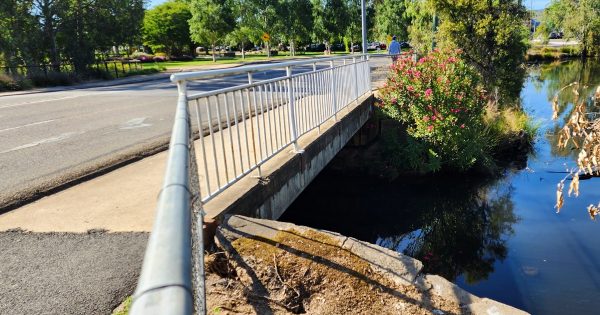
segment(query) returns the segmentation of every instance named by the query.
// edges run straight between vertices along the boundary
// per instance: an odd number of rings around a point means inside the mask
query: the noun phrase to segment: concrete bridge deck
[[[34,202],[4,214],[0,215],[0,231],[19,229],[35,232],[73,232],[82,233],[92,229],[101,229],[113,232],[138,231],[151,232],[156,206],[156,197],[161,187],[168,152],[162,152],[155,155]],[[323,124],[320,131],[316,129],[307,133],[299,139],[299,145],[306,151],[302,154],[293,154],[291,145],[270,160],[262,167],[262,178],[247,176],[205,205],[208,218],[218,218],[223,212],[249,214],[276,219],[301,191],[345,144],[367,119],[371,101],[370,96],[362,96],[358,105],[352,104],[338,114],[338,123],[331,119]],[[209,157],[209,174],[199,173],[201,192],[203,196],[207,194],[205,179],[207,175],[212,183],[216,183],[215,162]],[[228,132],[235,132],[235,127],[215,133],[215,141],[219,146],[222,136],[227,147],[238,148],[237,144],[230,143]],[[223,157],[220,152],[216,159],[218,167],[223,168]],[[195,140],[196,155],[200,157],[200,140]],[[212,142],[205,136],[206,150],[211,150]],[[251,147],[249,152],[253,155],[255,149]],[[277,192],[279,184],[284,190]],[[219,173],[223,181],[224,172]],[[281,109],[274,109],[275,114]]]

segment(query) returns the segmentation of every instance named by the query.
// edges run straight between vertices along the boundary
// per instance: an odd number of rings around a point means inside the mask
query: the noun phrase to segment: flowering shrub
[[[424,171],[435,171],[444,165],[463,170],[470,168],[477,162],[487,163],[489,159],[489,143],[486,144],[484,114],[487,101],[477,73],[462,60],[460,50],[436,50],[416,61],[405,54],[391,67],[391,72],[385,85],[381,90],[381,108],[386,115],[403,123],[407,129],[408,136],[414,138],[407,142],[409,153],[407,157],[412,167]],[[421,142],[417,146],[414,140]]]

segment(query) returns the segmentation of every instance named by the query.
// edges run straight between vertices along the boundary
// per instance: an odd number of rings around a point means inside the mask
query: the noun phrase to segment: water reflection
[[[573,104],[575,96],[572,90],[576,88],[578,95],[580,101],[584,97],[587,101],[591,112],[598,112],[599,108],[592,108],[591,96],[594,94],[596,88],[600,83],[600,63],[591,61],[585,62],[578,60],[572,60],[570,61],[553,63],[540,65],[532,69],[530,79],[534,86],[537,92],[545,92],[547,99],[547,106],[550,106],[553,99],[558,93],[558,113],[559,117],[556,123],[550,126],[544,135],[551,146],[551,153],[555,156],[575,156],[580,152],[573,147],[561,148],[557,147],[558,139],[558,133],[570,117],[574,108]],[[560,93],[557,92],[572,83],[578,84],[570,87]]]
[[[526,170],[513,172],[501,179],[468,178],[448,175],[428,178],[404,178],[391,184],[360,178],[351,178],[326,172],[318,176],[281,219],[330,230],[395,249],[424,260],[428,272],[435,272],[455,281],[459,286],[477,295],[491,298],[535,314],[597,314],[600,304],[600,249],[597,240],[600,235],[600,222],[590,220],[585,207],[600,200],[600,177],[581,181],[581,195],[568,199],[559,215],[554,210],[556,185],[564,176],[565,165],[573,164],[571,150],[556,151],[554,134],[563,124],[572,107],[572,98],[569,94],[559,98],[561,114],[558,121],[551,121],[552,113],[550,102],[559,89],[575,81],[581,82],[580,97],[589,97],[592,89],[600,84],[600,62],[583,64],[579,61],[570,61],[534,68],[521,94],[524,108],[541,124],[535,154],[529,157]]]
[[[513,233],[512,225],[518,222],[511,199],[512,190],[509,185],[501,185],[495,180],[461,176],[447,175],[416,179],[412,177],[401,178],[392,183],[371,181],[363,179],[327,174],[317,178],[302,195],[286,212],[282,220],[335,231],[402,252],[423,262],[427,273],[439,274],[452,281],[462,274],[472,283],[485,279],[494,271],[494,262],[505,260],[507,253],[506,239]],[[323,201],[322,196],[332,196],[336,202]]]

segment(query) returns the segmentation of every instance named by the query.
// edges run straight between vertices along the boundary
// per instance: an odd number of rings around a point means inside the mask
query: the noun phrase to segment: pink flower
[[[461,124],[460,128],[463,129],[465,128],[465,125],[463,124]]]
[[[429,88],[425,91],[425,95],[427,98],[431,97],[432,94],[432,90],[433,89]]]
[[[407,85],[407,90],[411,92],[415,90],[414,89],[413,87],[409,85],[408,87]]]
[[[431,131],[433,129],[433,125],[429,125],[428,127],[428,131]]]
[[[429,121],[430,120],[428,116],[424,116],[423,119],[425,122]]]

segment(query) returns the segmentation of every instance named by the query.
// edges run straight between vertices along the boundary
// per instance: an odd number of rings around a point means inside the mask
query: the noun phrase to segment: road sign
[[[262,37],[261,37],[263,41],[269,41],[270,39],[270,35],[267,33],[263,33]]]

